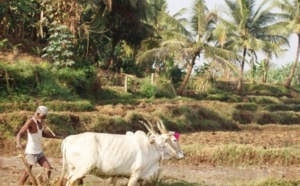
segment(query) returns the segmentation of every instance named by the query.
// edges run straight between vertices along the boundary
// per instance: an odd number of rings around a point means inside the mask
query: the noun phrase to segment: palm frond
[[[169,48],[165,47],[164,48],[160,47],[162,48],[155,48],[150,50],[144,51],[146,52],[139,53],[136,59],[136,60],[138,64],[149,63],[149,62],[152,63],[155,61],[163,61],[167,59],[168,58],[174,54],[172,52],[171,54]]]

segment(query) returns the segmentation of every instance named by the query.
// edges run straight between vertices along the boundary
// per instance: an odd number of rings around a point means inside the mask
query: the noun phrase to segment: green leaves
[[[41,57],[48,57],[52,60],[54,65],[59,68],[64,67],[71,66],[75,63],[73,59],[72,58],[74,54],[73,51],[74,51],[74,47],[73,40],[75,37],[73,36],[65,25],[57,25],[56,23],[52,23],[52,27],[50,30],[52,33],[49,38],[49,45],[42,50],[46,53]]]

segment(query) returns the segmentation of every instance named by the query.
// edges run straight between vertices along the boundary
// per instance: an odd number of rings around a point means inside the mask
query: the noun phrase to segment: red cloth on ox
[[[178,140],[179,140],[180,134],[180,133],[175,132],[174,137]]]

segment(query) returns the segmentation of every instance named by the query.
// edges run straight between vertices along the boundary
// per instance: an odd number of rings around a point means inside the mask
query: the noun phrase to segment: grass
[[[244,144],[230,144],[220,145],[212,147],[207,147],[196,143],[191,144],[183,146],[183,150],[188,154],[185,160],[189,164],[197,164],[197,162],[207,162],[211,164],[217,165],[244,166],[260,166],[264,165],[281,166],[288,166],[298,164],[300,163],[300,152],[299,148],[292,147],[280,148],[271,148],[267,149],[260,147]]]
[[[242,184],[238,186],[299,186],[300,184],[300,180],[296,181],[291,181],[282,179],[274,178],[269,178],[267,179],[255,181],[253,181],[247,184]]]
[[[0,112],[4,112],[23,111],[34,111],[38,105],[47,105],[50,111],[62,111],[77,112],[81,112],[94,111],[96,110],[94,105],[89,101],[84,100],[74,101],[60,101],[56,100],[50,101],[40,101],[34,100],[36,101],[20,102],[16,102],[12,103],[10,102],[0,103]]]

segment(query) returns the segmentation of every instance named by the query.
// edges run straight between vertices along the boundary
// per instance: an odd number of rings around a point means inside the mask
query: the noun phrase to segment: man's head
[[[39,106],[36,111],[36,115],[41,119],[45,119],[47,114],[48,114],[48,108],[45,106]]]

